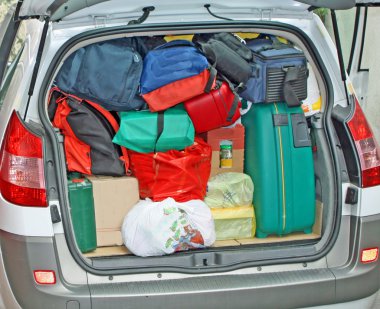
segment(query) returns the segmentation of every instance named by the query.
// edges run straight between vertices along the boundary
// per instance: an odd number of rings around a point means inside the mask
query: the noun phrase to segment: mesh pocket
[[[284,81],[286,73],[282,68],[267,68],[266,85],[266,89],[265,102],[269,103],[272,102],[284,101],[283,86],[284,88]],[[290,82],[291,85],[300,101],[306,99],[307,95],[307,67],[303,65],[298,73],[298,79]]]

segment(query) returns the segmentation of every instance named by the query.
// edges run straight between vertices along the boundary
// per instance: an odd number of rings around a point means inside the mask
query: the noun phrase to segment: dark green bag
[[[170,150],[182,150],[194,143],[194,127],[189,116],[181,104],[161,112],[155,113],[148,111],[150,110],[121,112],[120,115],[121,121],[119,130],[115,136],[112,142],[132,150],[143,153],[158,152],[164,152]]]

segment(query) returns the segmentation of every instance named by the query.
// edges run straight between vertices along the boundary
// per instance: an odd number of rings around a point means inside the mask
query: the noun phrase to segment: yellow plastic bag
[[[253,206],[245,206],[243,207],[239,207],[219,209],[211,209],[211,212],[214,219],[215,231],[217,240],[239,239],[246,238],[250,238],[254,237],[256,228],[256,224]]]
[[[250,206],[252,203],[254,187],[253,183],[251,179],[248,175],[241,173],[231,172],[229,173],[224,173],[216,175],[209,180],[207,188],[207,192],[205,202],[210,208],[226,208],[246,206]]]
[[[303,101],[302,108],[305,114],[305,116],[310,116],[316,113],[320,112],[322,103],[321,100],[321,96],[317,80],[315,75],[310,65],[308,65],[309,75],[307,83],[308,90],[308,94],[307,98]]]

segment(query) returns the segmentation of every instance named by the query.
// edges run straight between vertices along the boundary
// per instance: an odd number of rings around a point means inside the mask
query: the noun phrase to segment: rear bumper
[[[377,292],[380,286],[380,273],[379,260],[376,262],[368,264],[364,264],[360,263],[361,251],[366,248],[380,247],[380,215],[372,215],[374,216],[360,217],[353,217],[351,221],[350,254],[351,253],[350,261],[345,266],[337,268],[330,268],[336,279],[336,302],[344,302],[351,301],[367,297]]]
[[[379,262],[364,265],[359,262],[361,249],[380,246],[380,215],[361,218],[353,218],[351,224],[351,256],[346,265],[335,268],[326,268],[241,275],[219,275],[195,276],[184,279],[174,279],[166,280],[164,275],[160,279],[148,281],[108,283],[85,285],[72,284],[64,280],[56,254],[55,244],[51,238],[23,237],[1,231],[0,236],[5,268],[12,291],[22,308],[118,308],[127,306],[133,308],[137,307],[194,308],[223,308],[227,307],[252,308],[296,308],[348,302],[368,298],[379,290]],[[53,286],[39,286],[34,281],[32,271],[36,269],[51,269],[57,273],[57,284]]]
[[[49,237],[28,237],[16,235],[6,232],[0,231],[1,248],[6,274],[8,278],[11,289],[20,306],[24,308],[91,308],[88,285],[82,285],[69,283],[64,280],[56,254],[55,245],[53,239]],[[34,281],[33,270],[54,270],[58,282],[54,285],[39,285]],[[0,294],[4,294],[3,289]]]
[[[0,251],[0,308],[21,308],[16,300],[9,283],[5,269],[1,250]]]

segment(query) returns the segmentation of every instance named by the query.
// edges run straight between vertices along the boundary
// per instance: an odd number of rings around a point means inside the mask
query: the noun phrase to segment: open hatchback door
[[[369,83],[369,78],[370,70],[377,70],[374,61],[379,60],[371,50],[376,48],[377,38],[371,34],[376,32],[377,23],[376,18],[380,18],[380,1],[376,1],[356,0],[355,24],[351,32],[346,33],[347,40],[352,39],[350,54],[346,67],[347,71],[356,91],[361,103],[366,107],[369,91],[369,85],[374,83]],[[373,78],[377,79],[378,73],[377,71]],[[369,60],[368,56],[371,56],[371,60]],[[369,61],[373,62],[370,66]]]
[[[19,10],[18,15],[22,18],[41,16],[49,16],[51,21],[57,21],[64,19],[72,14],[77,18],[81,16],[91,16],[102,14],[116,14],[140,11],[145,7],[152,6],[156,8],[156,11],[165,11],[186,10],[200,8],[204,9],[204,5],[208,4],[212,7],[216,7],[219,12],[224,12],[230,10],[245,8],[263,10],[273,10],[306,11],[312,8],[323,7],[333,9],[349,9],[355,5],[355,0],[341,0],[335,1],[321,0],[278,0],[264,1],[252,0],[246,1],[242,0],[231,2],[221,0],[213,1],[181,1],[181,8],[177,8],[177,4],[173,1],[149,1],[145,0],[141,1],[129,1],[113,0],[109,1],[101,0],[26,0],[18,2]]]

